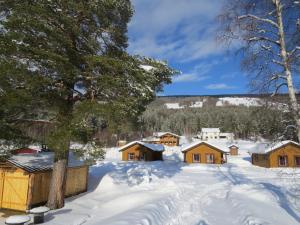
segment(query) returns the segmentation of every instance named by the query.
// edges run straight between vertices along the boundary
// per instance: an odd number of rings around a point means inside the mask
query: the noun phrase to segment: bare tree
[[[221,23],[220,30],[218,34],[218,40],[230,44],[234,44],[239,49],[242,54],[242,68],[248,72],[251,79],[250,84],[253,89],[264,93],[272,91],[274,95],[281,91],[288,91],[289,97],[289,103],[296,125],[298,139],[300,140],[300,118],[299,107],[297,102],[295,86],[295,77],[298,72],[300,53],[299,32],[300,22],[300,5],[299,1],[289,0],[225,0],[224,7],[222,13],[218,18]]]

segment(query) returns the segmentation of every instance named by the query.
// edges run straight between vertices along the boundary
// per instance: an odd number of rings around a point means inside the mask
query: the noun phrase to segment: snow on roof
[[[153,142],[160,141],[160,139],[156,137],[152,136],[148,136],[150,137],[143,138],[142,141],[149,142]]]
[[[201,132],[205,133],[203,132],[207,133],[216,132],[220,132],[220,128],[203,128],[202,127]]]
[[[234,147],[239,148],[239,146],[235,144],[232,144],[227,147],[229,148]]]
[[[25,170],[25,171],[32,172],[51,170],[53,166],[54,158],[54,153],[52,152],[41,152],[43,153],[34,154],[36,153],[30,154],[22,154],[14,155],[7,160],[7,161],[15,166]],[[75,158],[74,154],[70,151],[69,156],[68,167],[76,167],[83,166],[84,162],[79,160]]]
[[[153,144],[147,143],[140,141],[134,141],[130,143],[127,143],[129,144],[122,146],[123,147],[119,148],[119,151],[122,151],[133,145],[138,144],[144,146],[149,149],[153,151],[161,152],[165,150],[164,146],[161,144]]]
[[[179,137],[179,135],[169,132],[155,132],[153,135],[153,136],[160,137],[165,135],[168,134],[178,137]]]
[[[285,140],[287,141],[282,141],[275,143],[273,143],[268,145],[266,144],[257,146],[256,148],[249,151],[250,153],[265,154],[275,150],[284,146],[288,144],[292,144],[296,145],[300,147],[300,144],[296,142],[289,140]]]
[[[225,152],[229,152],[229,149],[227,147],[217,143],[206,141],[196,141],[188,145],[184,146],[183,145],[182,152],[184,152],[194,147],[199,145],[204,144],[208,145],[220,150],[220,151]]]

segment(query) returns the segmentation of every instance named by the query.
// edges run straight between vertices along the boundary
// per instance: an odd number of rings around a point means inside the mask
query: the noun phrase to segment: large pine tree
[[[108,121],[124,121],[130,118],[135,118],[143,111],[145,106],[153,99],[157,90],[161,88],[163,83],[169,83],[174,72],[165,63],[142,57],[130,56],[126,53],[127,41],[127,25],[133,12],[130,0],[72,0],[68,1],[60,0],[12,0],[10,1],[0,1],[1,16],[0,31],[0,80],[1,99],[7,95],[6,89],[19,94],[21,89],[31,101],[24,101],[26,110],[36,113],[24,113],[17,116],[16,120],[41,119],[41,113],[43,118],[52,125],[52,129],[47,138],[48,145],[55,153],[53,172],[48,201],[48,206],[53,209],[63,207],[64,203],[64,191],[70,142],[76,140],[90,141],[93,125],[93,119],[98,118]],[[10,97],[5,101],[10,104]]]

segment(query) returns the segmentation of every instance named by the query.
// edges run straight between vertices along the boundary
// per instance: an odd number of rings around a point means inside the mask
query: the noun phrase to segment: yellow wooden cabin
[[[52,171],[53,159],[53,153],[49,152],[44,152],[36,154],[21,154],[15,155],[5,161],[0,163],[0,208],[2,208],[20,211],[25,211],[39,205],[45,204],[47,201]],[[79,194],[87,190],[88,180],[88,166],[82,162],[75,160],[72,154],[70,154],[67,175],[67,179],[65,195],[67,197]]]
[[[151,144],[139,141],[134,141],[120,148],[119,151],[122,152],[122,160],[125,161],[150,161],[163,160],[163,156],[164,146],[160,144]]]
[[[253,151],[252,152],[251,156],[252,164],[257,166],[269,168],[282,167],[300,167],[300,144],[293,141],[291,141],[287,140],[289,141],[284,141],[274,144],[273,144],[267,148],[263,149],[257,149]]]
[[[187,146],[182,149],[182,153],[184,154],[184,162],[189,163],[195,163],[216,164],[222,164],[226,162],[227,162],[227,158],[228,150],[226,150],[222,147],[216,145],[205,141],[197,141]]]

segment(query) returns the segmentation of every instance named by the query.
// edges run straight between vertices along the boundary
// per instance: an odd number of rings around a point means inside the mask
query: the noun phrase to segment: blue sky
[[[217,27],[215,20],[220,11],[222,2],[221,0],[132,0],[135,8],[135,13],[129,26],[129,46],[128,51],[132,54],[138,54],[168,61],[173,68],[180,70],[182,74],[174,78],[173,83],[164,87],[163,95],[194,95],[249,93],[248,81],[245,75],[241,72],[238,58],[227,53],[227,49],[215,42],[215,34]]]

